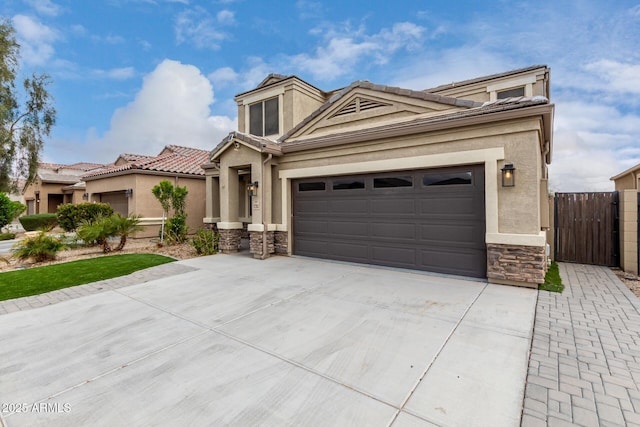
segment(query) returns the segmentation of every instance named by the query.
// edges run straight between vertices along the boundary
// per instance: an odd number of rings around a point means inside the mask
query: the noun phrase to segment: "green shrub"
[[[65,244],[58,238],[46,235],[46,233],[42,232],[37,235],[38,236],[23,239],[23,240],[15,244],[12,250],[14,256],[20,259],[26,259],[31,258],[37,262],[41,262],[55,259],[58,252],[65,248]]]
[[[19,202],[10,200],[8,196],[4,193],[0,193],[0,230],[4,227],[9,224],[23,212],[27,207]]]
[[[220,234],[210,230],[199,229],[191,240],[190,242],[196,251],[197,255],[209,255],[216,254],[219,250],[219,246],[218,248]]]
[[[188,228],[186,224],[186,215],[177,215],[168,219],[165,226],[165,233],[167,242],[169,245],[183,243],[187,241]]]
[[[49,230],[53,228],[57,223],[57,218],[56,214],[36,214],[34,215],[26,215],[19,218],[19,220],[25,230],[26,231]]]
[[[13,233],[0,233],[0,241],[9,240],[11,240],[15,239],[15,234]]]
[[[77,238],[81,239],[87,244],[92,244],[96,243],[102,246],[104,254],[113,251],[108,242],[109,237],[120,236],[120,241],[115,250],[119,251],[123,249],[126,243],[128,236],[142,229],[139,223],[140,221],[138,216],[124,217],[118,213],[107,217],[101,216],[96,217],[93,221],[82,221],[77,230]]]
[[[111,206],[105,203],[83,203],[79,204],[64,204],[59,206],[57,211],[58,223],[63,230],[68,231],[75,231],[83,221],[91,222],[100,216],[107,217],[111,216],[114,212]]]

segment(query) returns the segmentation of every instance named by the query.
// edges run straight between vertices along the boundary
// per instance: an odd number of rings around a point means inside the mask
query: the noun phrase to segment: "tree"
[[[14,28],[9,20],[1,20],[0,25],[0,191],[9,192],[16,189],[18,178],[25,178],[29,184],[35,178],[39,159],[44,143],[44,137],[49,136],[56,119],[56,111],[53,105],[53,99],[46,88],[52,83],[48,74],[34,75],[23,80],[23,93],[18,93],[16,86],[20,45],[16,41]]]
[[[4,228],[5,226],[9,224],[23,212],[26,210],[26,206],[18,202],[10,200],[8,196],[4,193],[0,193],[0,229]]]
[[[152,193],[160,203],[163,209],[163,213],[161,226],[161,230],[160,241],[163,242],[164,240],[164,230],[165,218],[168,214],[173,196],[174,187],[170,182],[166,180],[162,180],[160,183],[152,188]]]
[[[120,242],[114,251],[119,251],[123,250],[125,245],[127,241],[128,236],[136,232],[143,230],[143,226],[140,223],[140,217],[136,215],[125,217],[117,213],[118,214],[113,214],[111,218],[114,226],[115,234],[120,236]]]

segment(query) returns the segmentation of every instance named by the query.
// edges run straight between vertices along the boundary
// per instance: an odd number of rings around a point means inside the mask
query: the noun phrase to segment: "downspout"
[[[266,259],[267,255],[267,224],[265,224],[265,220],[266,202],[265,195],[266,191],[264,183],[265,171],[264,171],[266,163],[272,159],[273,155],[269,153],[266,159],[262,163],[262,169],[261,173],[263,182],[261,186],[260,184],[262,204],[261,209],[261,220],[263,227],[262,246],[262,254],[260,259],[262,260]]]

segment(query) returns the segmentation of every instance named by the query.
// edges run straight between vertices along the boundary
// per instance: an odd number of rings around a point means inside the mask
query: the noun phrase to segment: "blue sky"
[[[46,143],[43,160],[60,163],[82,161],[109,163],[120,153],[156,154],[168,143],[212,149],[224,135],[236,128],[236,107],[232,96],[255,86],[269,73],[294,74],[322,89],[331,90],[359,80],[418,89],[542,63],[551,67],[551,99],[556,105],[554,152],[550,180],[553,191],[604,191],[613,189],[609,177],[640,162],[640,1],[413,1],[341,1],[161,0],[3,0],[0,15],[13,21],[21,48],[22,73],[45,72],[51,75],[59,119],[51,137]]]

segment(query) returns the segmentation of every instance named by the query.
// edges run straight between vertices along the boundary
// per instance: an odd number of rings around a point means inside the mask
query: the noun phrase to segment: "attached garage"
[[[114,212],[119,213],[125,217],[129,215],[128,203],[128,199],[123,191],[114,192],[102,193],[100,196],[100,202],[109,204],[113,208]]]
[[[486,278],[484,170],[483,164],[457,167],[302,179],[293,181],[293,253],[299,255],[371,264],[423,270],[442,273]]]

